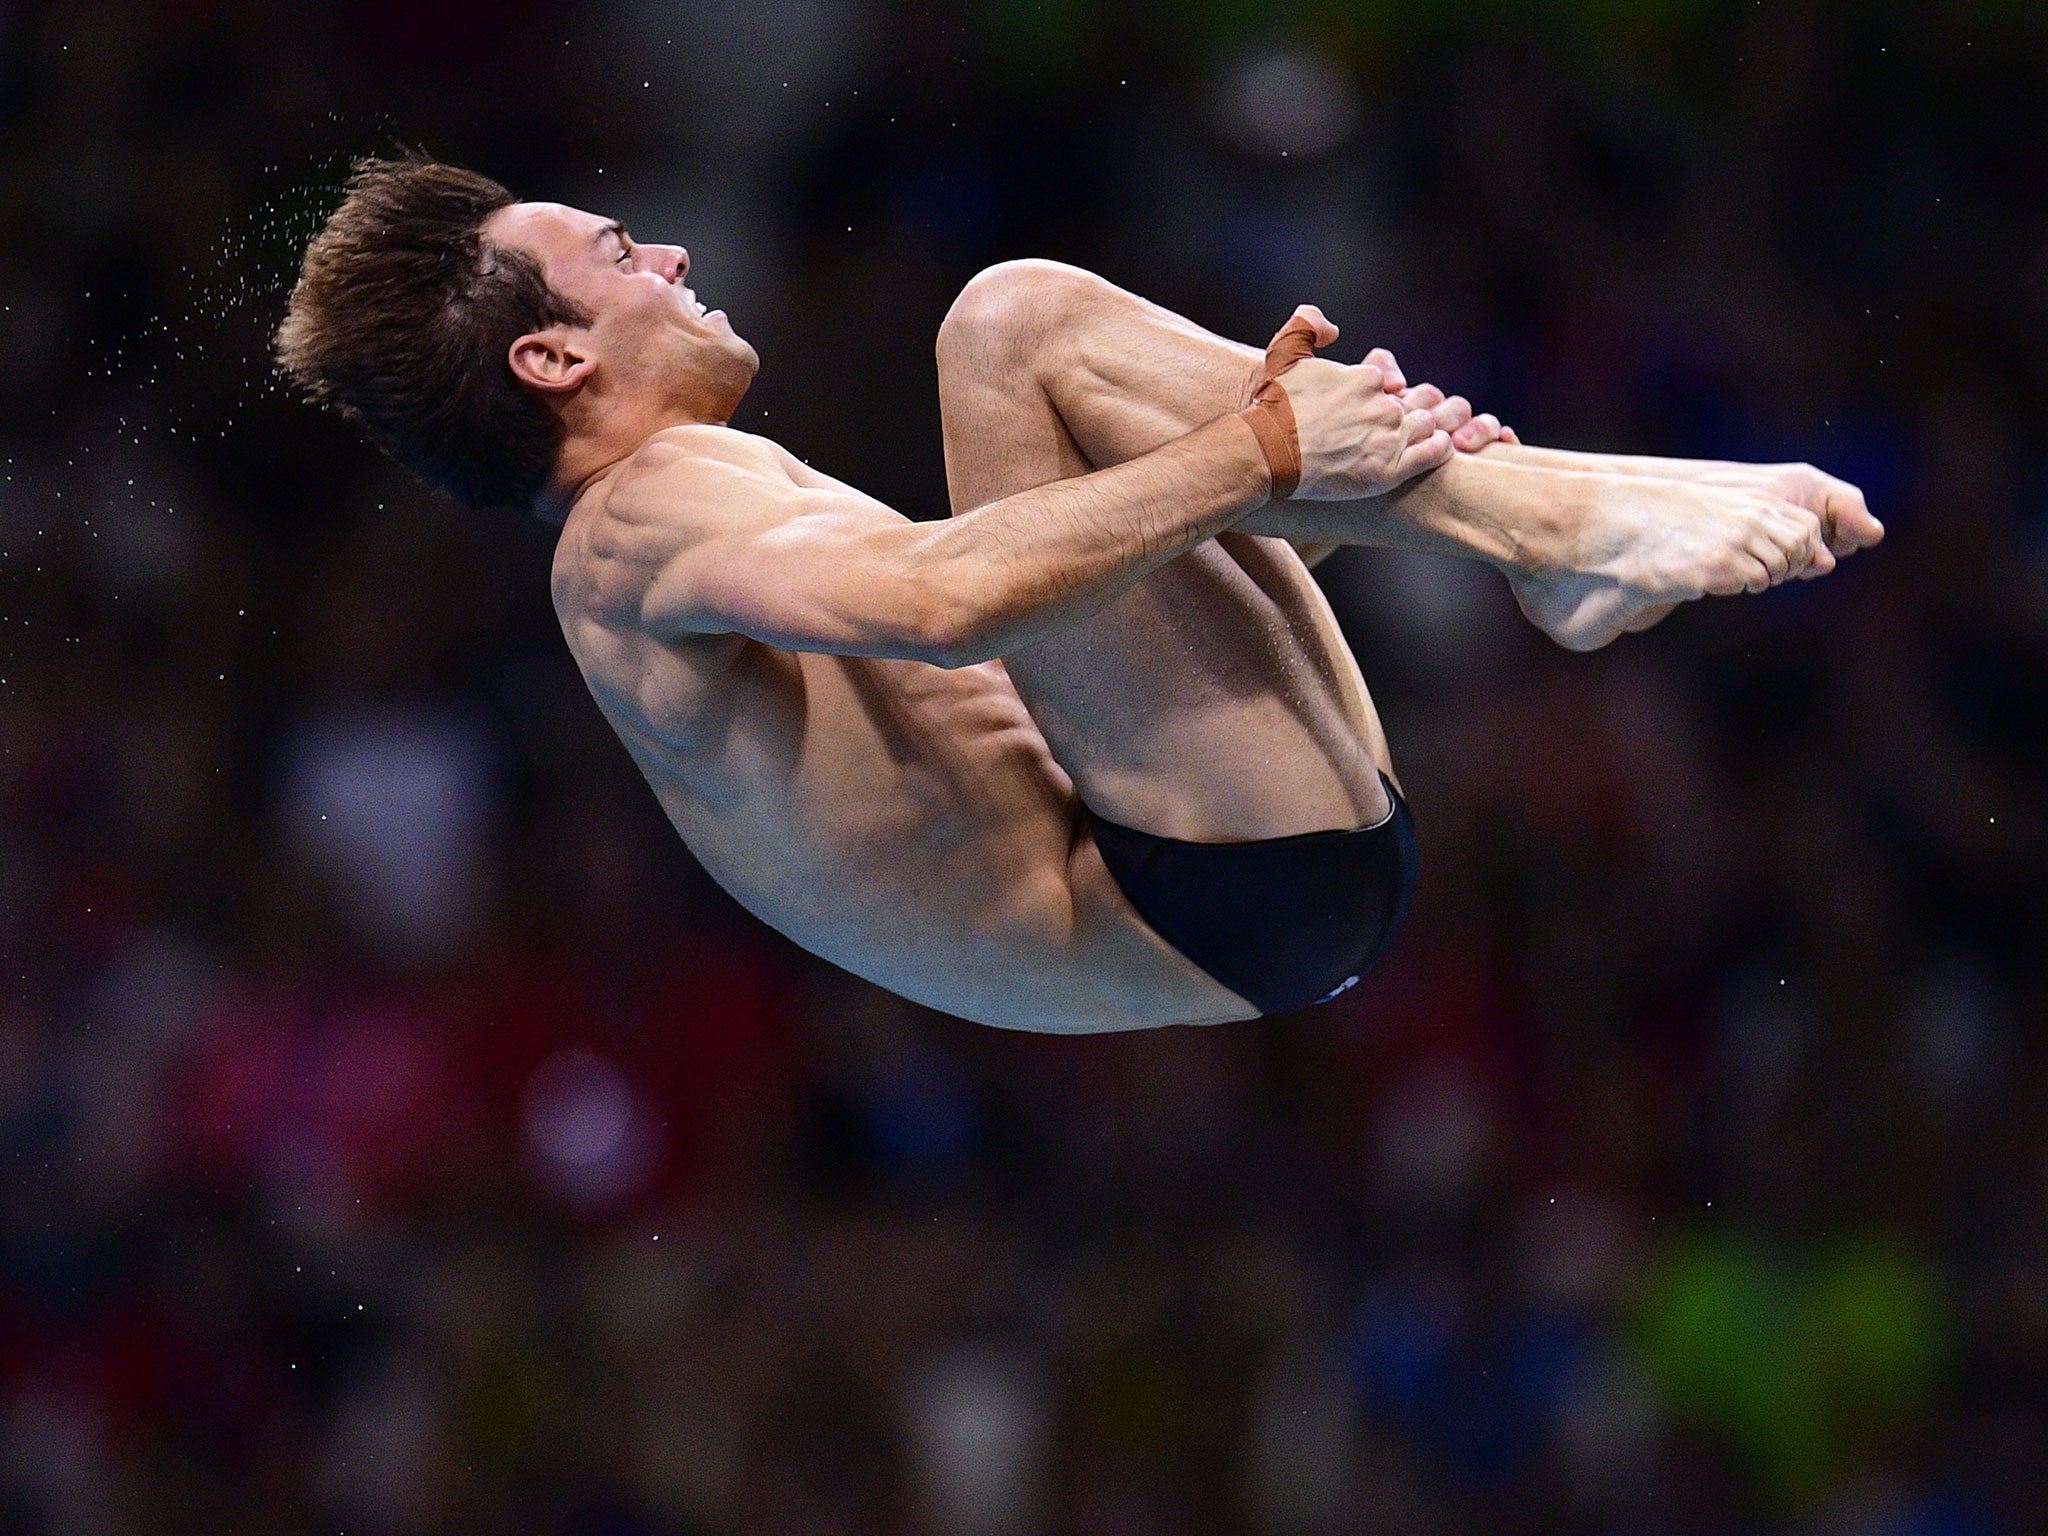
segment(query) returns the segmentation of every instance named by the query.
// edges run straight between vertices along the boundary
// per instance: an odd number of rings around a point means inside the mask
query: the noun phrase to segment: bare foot
[[[1859,487],[1804,462],[1761,464],[1726,461],[1617,456],[1524,446],[1503,428],[1492,441],[1481,443],[1478,452],[1510,462],[1584,473],[1607,473],[1762,491],[1819,515],[1829,549],[1838,558],[1881,542],[1885,529],[1871,513]],[[1467,448],[1461,432],[1453,428],[1454,447]],[[1825,573],[1811,566],[1802,575],[1810,577]]]
[[[1589,476],[1582,516],[1559,561],[1541,570],[1509,573],[1510,583],[1527,618],[1562,646],[1581,651],[1602,647],[1624,633],[1650,627],[1679,603],[1704,596],[1759,592],[1795,576],[1824,574],[1835,566],[1819,514],[1762,489],[1604,474]]]
[[[1759,490],[1815,513],[1820,519],[1828,549],[1838,558],[1882,541],[1884,526],[1870,513],[1863,492],[1854,485],[1805,463],[1751,464],[1721,462],[1702,466],[1691,478],[1697,483]],[[1806,578],[1826,574],[1823,570],[1810,567],[1800,574]]]

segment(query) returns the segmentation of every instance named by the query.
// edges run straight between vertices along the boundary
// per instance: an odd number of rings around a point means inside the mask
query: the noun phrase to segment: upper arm
[[[659,639],[714,633],[738,634],[786,649],[945,662],[955,642],[955,613],[930,548],[935,527],[911,522],[880,503],[836,482],[798,485],[777,465],[689,455],[668,460],[613,492],[616,515],[646,542],[638,625]]]

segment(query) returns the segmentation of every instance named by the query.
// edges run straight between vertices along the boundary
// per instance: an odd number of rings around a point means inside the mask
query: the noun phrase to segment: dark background
[[[784,5],[366,0],[77,0],[0,12],[0,1530],[24,1533],[925,1533],[1744,1532],[1951,1536],[2048,1530],[2048,781],[2048,466],[2039,432],[2048,326],[2048,28],[2037,5],[1319,0],[812,0]],[[1070,1040],[1013,1036],[925,1013],[814,962],[733,908],[694,867],[584,693],[547,606],[548,529],[442,504],[272,381],[264,337],[348,156],[406,141],[692,247],[695,285],[759,345],[767,367],[737,420],[919,516],[943,508],[931,339],[957,285],[1003,256],[1066,257],[1251,341],[1310,299],[1346,326],[1342,357],[1377,343],[1546,444],[1814,462],[1864,484],[1891,537],[1825,581],[1693,608],[1591,657],[1550,648],[1482,568],[1348,551],[1322,570],[1386,718],[1424,847],[1416,910],[1385,966],[1321,1011],[1227,1028]]]

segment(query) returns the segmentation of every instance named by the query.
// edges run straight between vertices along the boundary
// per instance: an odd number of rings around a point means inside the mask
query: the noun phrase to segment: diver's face
[[[592,318],[587,326],[569,328],[578,344],[615,385],[671,387],[695,378],[743,391],[759,361],[752,347],[736,334],[723,310],[706,310],[685,282],[691,264],[687,251],[679,246],[636,242],[618,221],[560,204],[519,202],[496,212],[482,226],[487,240],[524,251],[536,260],[553,290]]]

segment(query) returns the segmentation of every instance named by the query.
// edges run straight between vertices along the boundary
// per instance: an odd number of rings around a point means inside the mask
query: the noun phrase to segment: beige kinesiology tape
[[[1316,333],[1310,321],[1298,315],[1290,319],[1274,337],[1253,380],[1249,404],[1238,413],[1254,433],[1269,467],[1272,500],[1286,500],[1299,486],[1302,468],[1299,440],[1291,404],[1278,376],[1313,353]]]

